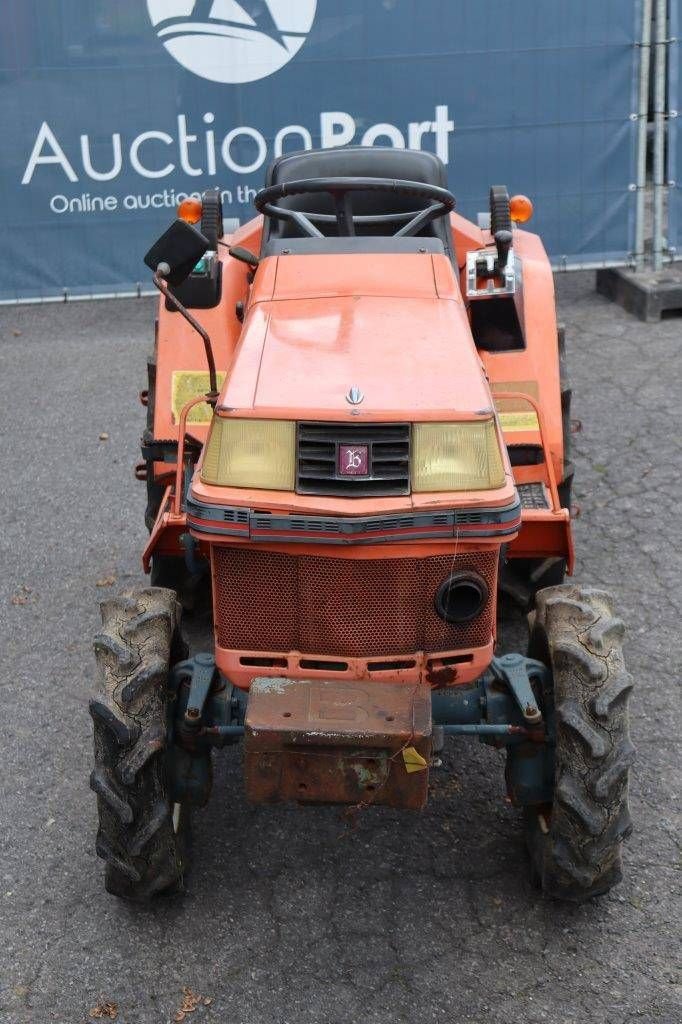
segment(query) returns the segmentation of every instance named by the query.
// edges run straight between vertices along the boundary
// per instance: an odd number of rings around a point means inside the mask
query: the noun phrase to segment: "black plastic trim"
[[[186,504],[191,529],[198,532],[242,537],[251,541],[283,540],[294,543],[369,544],[387,543],[395,540],[467,537],[504,537],[517,533],[520,526],[521,505],[518,500],[502,508],[444,510],[433,512],[410,512],[377,516],[351,517],[293,515],[257,512],[246,508],[212,505],[197,501],[190,494]]]

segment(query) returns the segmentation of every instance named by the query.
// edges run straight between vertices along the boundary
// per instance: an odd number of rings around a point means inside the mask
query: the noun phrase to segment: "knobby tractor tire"
[[[627,705],[633,682],[625,668],[621,647],[625,625],[613,614],[612,599],[605,592],[573,584],[548,588],[537,594],[536,610],[529,615],[530,633],[529,655],[551,666],[553,685],[546,716],[554,721],[556,733],[553,804],[546,814],[531,808],[527,810],[526,832],[534,880],[549,898],[579,902],[606,892],[621,879],[621,843],[632,831],[628,802],[628,774],[635,752],[629,734]]]
[[[135,588],[101,605],[103,625],[94,642],[97,671],[97,691],[89,703],[94,726],[94,768],[89,783],[97,795],[99,823],[95,852],[106,862],[105,885],[109,892],[128,899],[145,900],[158,893],[181,890],[185,871],[188,816],[184,809],[174,815],[169,800],[166,773],[167,716],[167,677],[170,663],[187,656],[179,631],[180,612],[173,591],[150,588]]]
[[[572,386],[567,364],[565,326],[558,325],[558,344],[560,371],[560,389],[562,420],[563,448],[563,472],[562,479],[558,484],[558,491],[562,506],[571,510],[571,502],[574,467],[572,460],[572,425],[571,416]]]

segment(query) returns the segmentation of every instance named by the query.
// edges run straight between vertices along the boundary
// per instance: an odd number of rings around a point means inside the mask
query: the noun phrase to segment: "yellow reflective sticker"
[[[402,753],[406,771],[410,773],[422,771],[427,768],[427,762],[423,757],[414,747],[410,746],[402,749]]]
[[[527,412],[499,412],[499,421],[503,432],[538,431],[539,427],[538,417],[535,411],[533,410]]]
[[[209,388],[209,376],[208,371],[199,371],[182,370],[172,372],[172,410],[173,422],[178,423],[182,409],[190,400],[207,392]],[[189,412],[188,423],[199,424],[210,424],[212,413],[210,406],[206,403],[200,403]],[[218,387],[220,388],[225,379],[225,373],[220,371],[217,375]]]
[[[537,400],[539,391],[537,381],[530,380],[526,381],[491,382],[491,387],[502,430],[507,432],[538,431],[539,427],[537,415],[531,404],[523,399],[522,395],[527,394]],[[515,392],[519,394],[519,398],[507,398],[500,396],[501,392]]]

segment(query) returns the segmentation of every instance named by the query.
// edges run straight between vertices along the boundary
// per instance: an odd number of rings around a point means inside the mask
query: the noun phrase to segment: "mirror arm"
[[[207,332],[198,321],[171,292],[167,283],[164,279],[167,265],[159,264],[156,271],[153,275],[153,283],[161,293],[176,309],[201,337],[204,343],[209,375],[209,391],[205,398],[211,405],[215,406],[219,393],[218,389],[215,362],[210,337]]]

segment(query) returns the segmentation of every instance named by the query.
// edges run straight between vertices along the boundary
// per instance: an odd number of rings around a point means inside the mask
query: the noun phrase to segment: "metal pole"
[[[667,0],[656,0],[655,11],[654,94],[653,186],[654,190],[652,247],[654,271],[660,271],[663,263],[663,212],[665,181],[664,155],[665,151],[665,103],[666,79],[667,21]]]
[[[190,325],[201,337],[204,343],[209,375],[209,391],[206,400],[215,402],[219,394],[217,383],[215,361],[210,337],[205,329],[199,322],[184,306],[170,290],[168,285],[164,278],[171,271],[167,264],[161,263],[153,275],[153,281],[156,287],[164,296],[181,314]]]
[[[641,29],[639,83],[637,149],[635,248],[636,269],[640,269],[644,266],[645,200],[649,87],[651,44],[651,28],[653,5],[653,0],[643,0],[642,21]]]
[[[486,723],[474,724],[468,723],[466,724],[444,724],[441,726],[445,735],[481,735],[485,736],[526,735],[529,731],[522,726],[511,724],[490,724]]]

